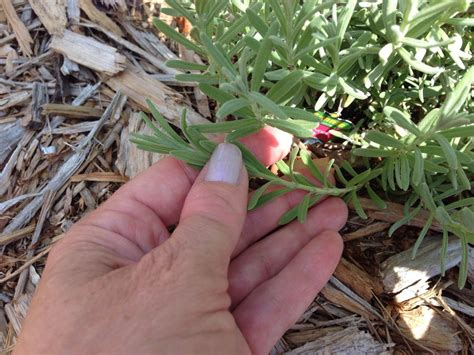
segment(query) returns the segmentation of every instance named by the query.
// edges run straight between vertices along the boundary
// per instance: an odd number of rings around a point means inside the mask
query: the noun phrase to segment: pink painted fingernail
[[[242,166],[242,154],[238,147],[229,143],[220,143],[214,151],[209,161],[208,170],[205,179],[206,181],[223,182],[233,184],[238,184]]]

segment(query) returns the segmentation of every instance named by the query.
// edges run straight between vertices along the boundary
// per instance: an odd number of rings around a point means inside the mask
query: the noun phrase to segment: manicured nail
[[[238,184],[242,166],[242,157],[241,152],[236,145],[228,143],[220,143],[214,151],[209,161],[208,170],[204,180],[208,181],[223,182],[233,184]]]

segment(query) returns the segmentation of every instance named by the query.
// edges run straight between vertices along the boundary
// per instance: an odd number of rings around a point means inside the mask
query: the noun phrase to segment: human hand
[[[189,354],[194,353],[243,354],[247,353],[266,354],[290,326],[294,324],[327,281],[337,265],[342,249],[342,241],[337,232],[347,220],[347,209],[341,200],[330,197],[310,210],[305,225],[295,222],[276,230],[279,217],[302,198],[302,192],[296,191],[247,213],[248,178],[237,147],[228,144],[220,146],[201,174],[172,158],[165,158],[117,191],[109,200],[74,225],[63,240],[51,250],[37,293],[34,297],[16,349],[17,354],[97,353],[120,354]],[[273,163],[287,153],[291,143],[291,136],[269,128],[258,133],[245,143],[264,164]],[[173,234],[168,232],[168,227],[176,224]]]

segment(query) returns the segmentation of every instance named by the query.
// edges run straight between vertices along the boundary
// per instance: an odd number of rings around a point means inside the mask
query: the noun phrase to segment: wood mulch
[[[146,131],[137,114],[146,109],[145,98],[151,98],[167,119],[178,125],[180,112],[186,107],[190,123],[209,122],[214,105],[192,84],[185,86],[175,80],[176,70],[167,68],[163,62],[172,58],[200,61],[196,55],[168,41],[151,27],[151,16],[159,16],[162,1],[88,0],[0,0],[0,305],[0,348],[5,354],[13,349],[33,292],[39,280],[49,250],[82,215],[95,208],[130,178],[160,159],[159,155],[138,151],[128,140],[129,133]],[[473,351],[474,326],[474,251],[471,250],[469,279],[465,289],[459,290],[456,285],[461,249],[456,239],[451,239],[448,246],[447,273],[441,278],[439,262],[440,228],[434,224],[414,261],[410,251],[425,220],[423,213],[388,238],[388,228],[403,215],[403,206],[390,201],[386,210],[379,210],[368,200],[361,200],[369,219],[363,220],[352,213],[343,233],[346,245],[343,258],[331,280],[297,323],[284,335],[272,353],[304,354],[343,353],[347,354],[422,353],[468,353]],[[180,21],[161,15],[170,25]],[[324,147],[320,151],[330,154],[330,148]]]

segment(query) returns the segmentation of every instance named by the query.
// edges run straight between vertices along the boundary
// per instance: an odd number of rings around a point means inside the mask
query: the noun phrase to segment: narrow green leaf
[[[473,206],[474,208],[474,197],[468,197],[470,198],[465,198],[461,200],[453,202],[445,206],[446,210],[450,210],[464,207],[469,206]]]
[[[414,186],[419,186],[422,181],[423,181],[424,177],[424,162],[421,151],[417,148],[415,146],[414,151],[414,164],[412,178],[412,182]]]
[[[222,68],[226,68],[232,76],[235,76],[237,73],[229,58],[226,57],[224,53],[223,53],[214,45],[209,37],[204,33],[201,34],[201,39],[203,43],[207,50],[208,55],[214,60],[216,64]]]
[[[250,106],[250,102],[247,99],[243,98],[237,98],[228,101],[223,104],[216,113],[217,117],[222,118],[235,113],[235,112],[240,110],[246,107]]]
[[[153,117],[158,123],[159,125],[168,136],[178,142],[182,142],[182,138],[177,134],[165,118],[160,114],[155,105],[151,100],[147,98],[145,101],[146,101],[147,105],[148,106]]]
[[[467,126],[456,127],[440,131],[439,133],[448,139],[459,137],[473,137],[474,135],[474,125],[469,125]]]
[[[406,155],[401,155],[400,158],[400,167],[401,183],[401,187],[403,191],[407,191],[410,184],[410,176],[411,172],[409,163],[407,158]]]
[[[301,223],[305,223],[307,217],[310,201],[311,194],[306,194],[302,200],[298,205],[297,216],[299,222]]]
[[[269,179],[273,179],[276,177],[247,149],[241,142],[236,141],[232,144],[234,144],[238,146],[242,153],[243,160],[248,171],[250,175],[264,178]]]
[[[386,162],[387,176],[387,181],[389,186],[391,190],[395,191],[396,190],[395,181],[395,158],[390,157]]]
[[[441,114],[443,118],[448,118],[458,112],[462,106],[469,96],[471,91],[470,88],[474,80],[474,66],[472,66],[464,75],[454,89],[448,96],[441,110]]]
[[[312,112],[304,109],[293,107],[284,106],[280,106],[281,110],[289,117],[293,119],[299,120],[303,120],[313,122],[320,122],[320,119]]]
[[[416,256],[418,250],[425,237],[431,226],[433,219],[433,214],[430,214],[419,235],[412,249],[412,254],[411,256],[413,260]]]
[[[459,289],[463,289],[467,280],[468,275],[469,263],[468,264],[469,258],[469,251],[468,242],[463,238],[462,237],[460,241],[461,245],[461,262],[459,266],[459,268],[458,285]]]
[[[260,127],[264,127],[261,123],[255,119],[251,118],[247,118],[243,119],[222,122],[207,124],[197,124],[192,127],[202,133],[226,133],[231,132],[235,130],[242,129],[251,126]]]
[[[273,184],[273,181],[270,181],[261,186],[253,192],[248,204],[248,210],[250,210],[254,209],[257,204],[262,196],[270,186],[271,185]]]
[[[311,157],[311,153],[305,149],[300,149],[300,152],[299,152],[301,160],[311,173],[318,181],[323,182],[325,179],[323,175],[317,166],[313,162]]]
[[[435,201],[434,203],[432,192],[429,187],[424,181],[423,183],[421,183],[418,190],[416,191],[419,193],[420,197],[424,204],[425,208],[431,211],[435,211],[437,207],[436,206]]]
[[[444,278],[445,274],[446,268],[445,262],[447,254],[448,244],[449,239],[448,236],[448,231],[445,229],[444,228],[442,235],[442,242],[440,252],[441,270],[441,274]]]
[[[366,187],[368,194],[371,199],[378,208],[382,209],[386,209],[387,207],[387,205],[383,199],[379,197],[377,193],[373,190],[371,186],[368,184]]]
[[[189,40],[180,33],[176,31],[170,27],[165,23],[157,18],[152,19],[153,24],[159,31],[164,33],[167,37],[181,44],[188,49],[192,50],[202,55],[205,55],[204,51],[198,46]]]
[[[433,75],[441,73],[445,69],[438,67],[433,67],[415,59],[411,56],[409,52],[402,47],[400,47],[397,51],[406,63],[412,67],[412,68],[424,73],[428,74]]]
[[[312,137],[313,133],[312,129],[316,126],[316,123],[300,120],[295,120],[289,119],[285,120],[277,119],[267,119],[263,121],[268,125],[282,130],[292,134],[298,137],[305,138]]]
[[[186,150],[174,150],[169,152],[169,154],[191,165],[201,168],[206,164],[209,159],[210,155],[206,154],[205,153],[200,151]]]
[[[408,213],[404,215],[401,219],[393,224],[389,229],[388,233],[389,237],[392,237],[393,233],[397,230],[402,226],[408,224],[412,218],[418,214],[421,209],[421,203],[420,205],[413,209]]]
[[[254,208],[255,209],[265,204],[270,201],[279,197],[291,191],[291,189],[289,188],[285,188],[281,189],[278,189],[265,194],[260,198]]]
[[[282,99],[284,99],[289,93],[293,91],[295,87],[301,84],[300,80],[302,79],[303,75],[302,71],[297,70],[289,73],[286,77],[280,80],[274,85],[272,87],[266,94],[267,98],[268,98],[276,103],[281,103]]]
[[[440,134],[435,134],[434,137],[437,142],[438,142],[442,149],[448,164],[451,170],[456,170],[458,166],[458,161],[455,150],[454,149],[446,138]]]
[[[196,63],[182,60],[167,60],[165,64],[169,67],[171,68],[187,70],[192,70],[205,71],[209,68],[208,67],[207,65],[201,64]]]
[[[359,217],[360,217],[363,219],[367,219],[368,217],[365,212],[359,200],[355,191],[352,191],[350,195],[351,195],[351,201],[354,208]]]
[[[259,122],[256,122],[256,124],[253,124],[246,127],[241,128],[230,133],[226,136],[226,141],[232,143],[241,138],[252,134],[258,132],[261,128]]]
[[[271,53],[273,47],[273,43],[270,38],[269,38],[275,27],[276,26],[272,26],[267,32],[266,36],[262,39],[257,55],[252,73],[251,83],[250,86],[251,90],[255,92],[259,91],[265,72]]]
[[[248,10],[247,8],[246,14],[250,23],[262,36],[263,37],[267,34],[268,30],[268,26],[265,23],[261,18],[253,9],[249,8]]]
[[[370,95],[366,92],[364,92],[361,88],[357,88],[353,83],[348,82],[344,79],[342,77],[338,77],[338,81],[346,93],[352,96],[357,99],[362,100],[366,99]]]
[[[175,77],[176,80],[184,82],[189,82],[202,83],[206,84],[215,85],[219,83],[219,80],[217,76],[212,75],[208,73],[200,74],[189,73],[186,73],[182,74],[176,74]]]
[[[377,131],[370,131],[366,134],[365,138],[372,142],[379,144],[382,147],[391,147],[403,150],[405,149],[405,145],[401,141],[396,139],[392,137],[387,134]]]
[[[271,100],[265,96],[257,92],[253,91],[249,93],[249,99],[253,100],[255,102],[260,106],[266,111],[282,119],[287,119],[288,117],[284,111],[275,103]]]
[[[394,151],[372,148],[357,148],[352,151],[353,155],[371,158],[388,157],[392,156],[396,153]]]
[[[399,126],[405,129],[416,136],[419,136],[421,133],[417,126],[412,122],[408,114],[397,109],[393,107],[387,106],[383,110],[384,114],[393,121]]]

